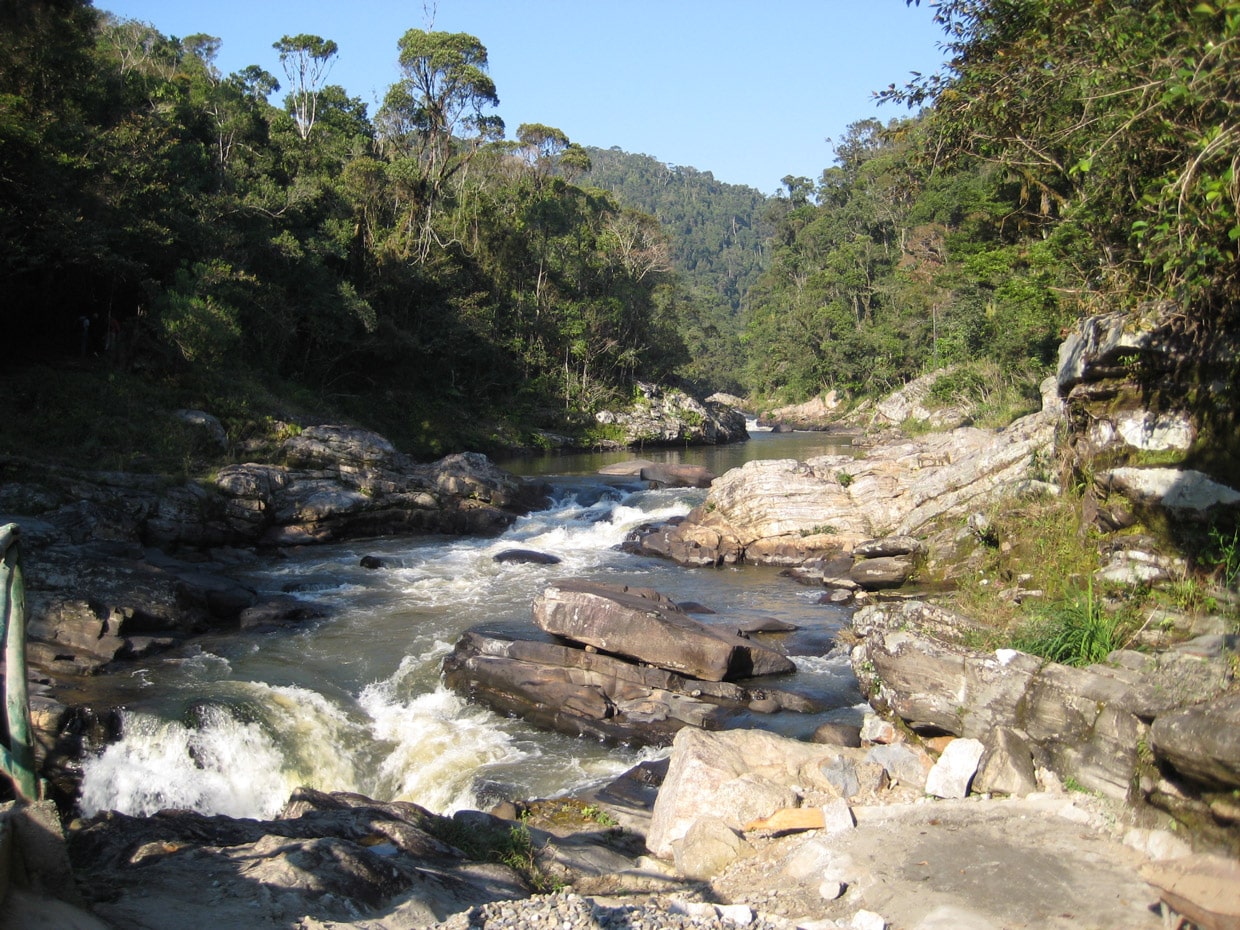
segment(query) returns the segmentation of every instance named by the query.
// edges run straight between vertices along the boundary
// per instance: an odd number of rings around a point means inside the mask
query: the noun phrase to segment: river
[[[820,594],[761,568],[691,569],[618,551],[617,545],[639,524],[686,513],[706,495],[702,490],[645,490],[638,482],[598,477],[598,467],[636,457],[631,452],[533,458],[499,463],[518,474],[543,477],[556,489],[553,506],[522,518],[499,538],[421,537],[385,538],[306,548],[248,566],[238,576],[265,596],[289,592],[327,608],[326,618],[287,633],[217,635],[197,639],[190,647],[135,665],[119,683],[123,693],[122,738],[85,763],[80,806],[87,815],[107,808],[140,815],[171,807],[242,817],[273,817],[296,786],[356,792],[380,799],[412,801],[439,813],[489,806],[501,798],[550,797],[604,781],[660,751],[613,747],[542,731],[467,702],[441,685],[439,664],[465,630],[478,625],[498,631],[530,628],[530,603],[549,583],[572,576],[655,588],[680,601],[697,601],[715,610],[722,621],[770,615],[802,627],[778,641],[799,667],[786,685],[815,696],[827,707],[847,706],[859,700],[845,651],[833,642],[848,613],[816,603]],[[823,433],[753,434],[749,442],[728,446],[639,452],[647,459],[705,465],[717,474],[755,458],[799,458],[849,449]],[[512,547],[535,549],[562,557],[557,565],[496,563],[495,554]],[[815,720],[784,713],[754,722],[800,736]],[[368,571],[358,565],[364,555],[379,556],[385,567]]]

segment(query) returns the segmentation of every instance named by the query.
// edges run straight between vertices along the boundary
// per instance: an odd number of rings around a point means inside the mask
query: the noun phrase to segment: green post
[[[24,586],[18,542],[19,528],[16,523],[0,527],[0,640],[3,644],[4,689],[4,715],[0,746],[0,764],[11,779],[19,796],[29,800],[38,800],[38,791],[27,690],[25,608]]]

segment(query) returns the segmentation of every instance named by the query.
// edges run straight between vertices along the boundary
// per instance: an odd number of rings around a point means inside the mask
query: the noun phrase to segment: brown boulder
[[[763,675],[790,673],[796,669],[791,660],[776,651],[690,618],[670,601],[646,590],[570,579],[546,590],[535,601],[533,611],[535,623],[547,632],[666,669],[710,681],[733,680]]]

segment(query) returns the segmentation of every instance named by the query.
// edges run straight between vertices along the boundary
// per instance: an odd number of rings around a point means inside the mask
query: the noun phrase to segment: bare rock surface
[[[618,655],[703,680],[720,681],[794,672],[795,665],[784,655],[734,633],[692,619],[667,598],[651,590],[580,580],[566,580],[546,589],[533,604],[534,623],[547,632]]]
[[[1084,668],[1069,667],[1012,650],[982,651],[963,645],[972,623],[943,608],[915,601],[862,608],[854,617],[853,628],[860,638],[852,653],[853,667],[871,703],[891,711],[916,731],[951,734],[983,741],[990,749],[985,781],[993,789],[1026,785],[1028,768],[1045,765],[1085,787],[1119,800],[1143,796],[1156,805],[1202,823],[1230,823],[1236,808],[1220,794],[1240,788],[1240,741],[1236,739],[1239,702],[1234,671],[1240,638],[1234,635],[1204,636],[1155,655],[1117,650],[1105,662]]]
[[[615,429],[617,435],[612,444],[620,447],[679,444],[719,444],[740,441],[747,438],[744,413],[727,404],[709,400],[701,401],[682,391],[637,381],[635,400],[625,409],[600,411],[596,416],[598,424]]]
[[[881,915],[891,927],[1005,930],[1011,928],[1155,930],[1163,925],[1156,909],[1158,894],[1138,874],[1145,857],[1115,839],[1107,823],[1113,813],[1097,799],[1044,796],[1026,800],[970,800],[854,807],[857,828],[832,834],[817,831],[766,838],[749,838],[757,855],[738,860],[711,881],[711,887],[723,900],[744,901],[758,912],[792,919],[794,926],[850,926],[859,910]],[[821,889],[826,882],[844,890],[829,900]]]
[[[171,810],[145,819],[101,813],[71,834],[69,847],[77,875],[95,914],[112,925],[130,928],[296,926],[307,914],[319,920],[350,921],[383,915],[397,927],[428,926],[476,903],[527,896],[528,890],[518,876],[504,865],[469,860],[462,852],[434,834],[445,834],[445,821],[412,804],[382,803],[354,795],[327,795],[303,789],[293,796],[280,818],[272,821],[236,820]]]
[[[1126,811],[1098,797],[1047,793],[1020,800],[927,801],[903,788],[877,788],[849,803],[814,787],[817,754],[827,749],[763,734],[693,734],[688,741],[726,736],[736,790],[719,795],[733,800],[692,820],[666,862],[640,856],[645,823],[605,827],[589,820],[558,828],[546,809],[572,803],[592,817],[619,810],[602,791],[581,802],[531,802],[520,824],[473,811],[440,818],[412,805],[300,789],[277,820],[251,821],[171,811],[143,819],[104,813],[71,829],[69,847],[77,883],[86,895],[75,907],[45,888],[11,891],[3,905],[31,926],[161,928],[271,927],[292,930],[391,930],[553,927],[568,930],[604,928],[793,930],[886,925],[895,928],[1017,928],[1157,930],[1160,890],[1141,878],[1148,854],[1118,838],[1130,831]],[[454,838],[505,835],[511,829],[527,830],[539,867],[572,887],[552,894],[535,894],[506,866],[470,858],[453,845]],[[767,807],[793,797],[796,812],[820,804],[807,826],[775,831],[734,822],[754,807],[754,776],[793,786],[767,798]],[[702,756],[686,742],[672,756]],[[644,793],[646,812],[662,792]]]
[[[1032,463],[1047,454],[1053,443],[1059,405],[1049,381],[1043,411],[1024,417],[1000,432],[964,427],[947,432],[877,445],[861,458],[843,455],[820,456],[807,461],[767,460],[749,462],[715,479],[705,502],[678,525],[652,529],[636,540],[640,550],[688,565],[729,564],[743,562],[797,566],[813,558],[836,553],[851,553],[857,544],[879,537],[921,535],[950,515],[960,516],[1021,488],[1038,474]]]

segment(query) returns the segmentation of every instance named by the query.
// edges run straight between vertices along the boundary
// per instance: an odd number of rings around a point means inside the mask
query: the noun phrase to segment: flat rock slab
[[[898,930],[1001,930],[1120,930],[1161,930],[1157,890],[1140,878],[1144,856],[1109,836],[1100,817],[1090,812],[1095,802],[1087,798],[1046,798],[1037,800],[947,801],[853,807],[857,828],[826,836],[822,832],[796,833],[765,842],[748,837],[759,850],[759,856],[735,864],[711,884],[722,899],[738,900],[759,890],[779,889],[780,901],[825,926],[847,926],[860,908],[878,913]],[[839,900],[824,900],[818,888],[824,879],[841,883],[848,890]]]
[[[695,680],[660,668],[636,664],[611,655],[562,644],[518,639],[474,629],[463,635],[443,664],[444,680],[450,688],[503,714],[518,715],[534,725],[574,735],[633,745],[667,745],[684,725],[714,730],[732,725],[732,719],[752,709],[758,696],[773,703],[775,710],[814,714],[822,708],[797,694],[765,686],[754,691],[741,684]]]
[[[533,619],[544,631],[605,651],[706,681],[719,681],[793,672],[796,665],[777,651],[692,619],[668,599],[649,590],[573,579],[546,589],[534,602]]]

